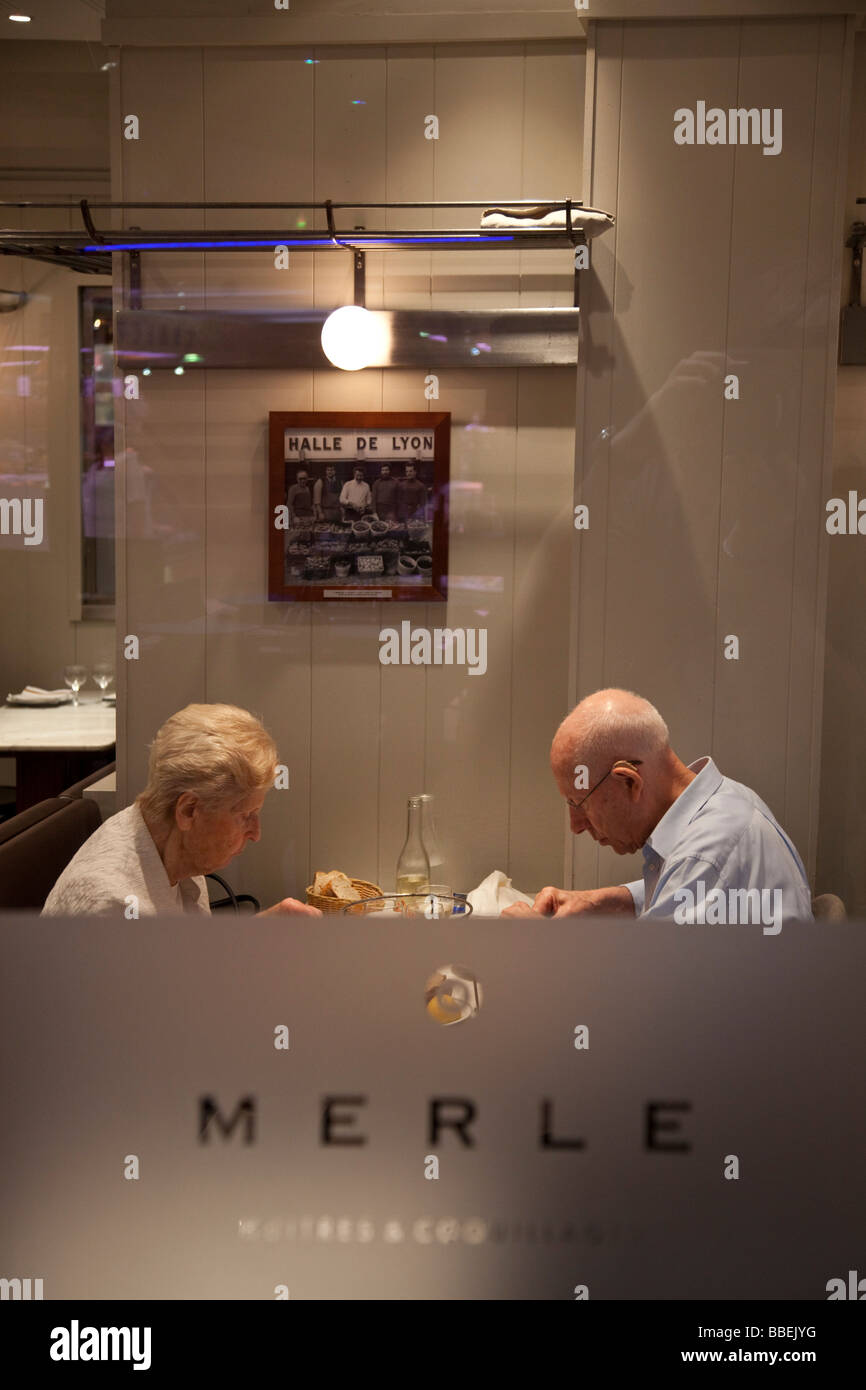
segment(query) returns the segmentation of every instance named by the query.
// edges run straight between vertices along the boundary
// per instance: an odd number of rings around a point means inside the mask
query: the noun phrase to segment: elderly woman
[[[205,875],[223,867],[251,841],[260,839],[259,814],[276,772],[278,750],[259,720],[240,708],[222,704],[191,704],[169,718],[159,730],[150,750],[148,784],[134,803],[102,824],[75,855],[57,881],[44,906],[43,915],[119,915],[131,918],[147,915],[210,914]],[[317,910],[288,897],[260,915],[289,913],[321,915]]]

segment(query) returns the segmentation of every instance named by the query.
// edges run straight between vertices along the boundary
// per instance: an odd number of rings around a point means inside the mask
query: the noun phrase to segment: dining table
[[[14,757],[16,764],[16,813],[58,793],[114,758],[116,731],[115,707],[97,694],[90,697],[80,697],[78,704],[68,703],[47,707],[3,705],[0,709],[0,757]]]

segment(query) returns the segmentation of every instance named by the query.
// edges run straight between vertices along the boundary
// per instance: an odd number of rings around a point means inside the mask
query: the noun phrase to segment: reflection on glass
[[[435,894],[428,889],[421,892],[406,892],[382,895],[347,904],[341,909],[342,915],[364,915],[385,916],[398,915],[430,921],[454,915],[472,915],[473,908],[464,895],[453,893],[443,885],[437,885]]]
[[[114,373],[112,295],[111,287],[81,287],[79,305],[82,501],[82,600],[86,605],[113,605],[115,595],[114,434]]]

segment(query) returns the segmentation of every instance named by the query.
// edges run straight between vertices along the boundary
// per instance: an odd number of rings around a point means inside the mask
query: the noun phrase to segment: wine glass
[[[78,692],[85,683],[88,675],[87,668],[80,665],[68,665],[64,671],[64,677],[66,685],[73,691],[73,705],[76,706],[80,703],[78,697]]]
[[[112,664],[107,662],[101,662],[94,665],[92,672],[93,678],[97,685],[103,693],[105,692],[114,679],[114,673]]]

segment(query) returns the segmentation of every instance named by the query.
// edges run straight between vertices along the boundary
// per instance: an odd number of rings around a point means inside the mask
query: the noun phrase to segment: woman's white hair
[[[277,763],[276,745],[259,720],[243,709],[225,704],[190,704],[170,717],[159,729],[149,751],[148,785],[136,800],[141,812],[164,824],[171,821],[177,801],[184,792],[194,792],[211,810],[229,806],[268,789],[273,784]]]
[[[620,759],[649,760],[670,745],[669,729],[659,712],[649,701],[631,691],[612,689],[595,692],[579,703],[560,727],[563,733],[567,733],[575,760],[585,763],[593,769]]]

